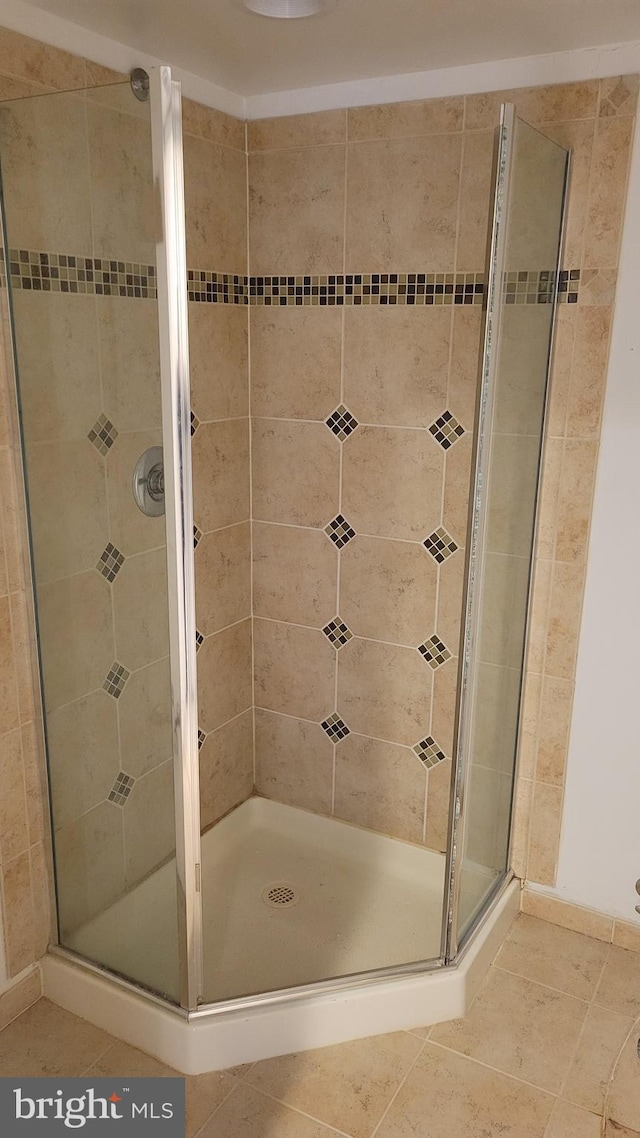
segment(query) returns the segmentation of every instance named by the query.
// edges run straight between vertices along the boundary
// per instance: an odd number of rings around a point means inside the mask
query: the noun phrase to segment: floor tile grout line
[[[284,1100],[279,1098],[265,1090],[243,1080],[244,1085],[249,1087],[256,1093],[262,1096],[268,1100],[286,1108],[296,1114],[307,1118],[307,1119],[327,1128],[329,1132],[339,1138],[354,1138],[354,1135],[348,1133],[335,1127],[330,1123],[316,1116],[310,1114]],[[218,1107],[213,1117],[218,1113]]]
[[[432,1038],[425,1041],[425,1047],[428,1042],[436,1047],[476,1064],[505,1078],[511,1079],[536,1091],[556,1099],[561,1097],[560,1092],[551,1090],[538,1084],[533,1083],[515,1074],[493,1066],[473,1056],[468,1055],[461,1051],[458,1051]]]
[[[591,999],[577,1038],[574,1050],[564,1078],[562,1082],[559,1097],[564,1097],[575,1062],[585,1034],[590,1011],[595,1005],[594,1000],[609,960],[610,953],[608,951],[605,960],[603,961],[597,983],[594,989],[594,993]]]
[[[589,1008],[593,1002],[593,997],[587,998],[575,995],[562,989],[535,979],[523,973],[512,970],[494,962],[493,967],[496,970],[523,980],[555,993],[584,1004]],[[602,967],[604,967],[605,961]]]
[[[234,1092],[242,1083],[242,1079],[236,1079],[235,1076],[229,1075],[226,1071],[221,1073],[227,1074],[232,1082],[232,1084],[228,1091],[212,1112],[207,1117],[200,1128],[195,1133],[193,1138],[199,1138],[203,1133],[205,1129],[221,1108],[228,1100]]]
[[[375,1138],[379,1131],[384,1121],[405,1084],[410,1074],[414,1070],[426,1047],[427,1040],[424,1040],[415,1057],[399,1084],[397,1088],[378,1121],[371,1132],[369,1138]]]
[[[100,1060],[104,1059],[107,1054],[114,1048],[119,1041],[116,1037],[112,1037],[112,1042],[102,1051],[95,1057],[85,1070],[81,1073],[80,1077],[85,1077]]]

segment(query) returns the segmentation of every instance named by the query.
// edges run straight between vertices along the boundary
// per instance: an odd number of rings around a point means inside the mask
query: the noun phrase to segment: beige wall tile
[[[602,1118],[598,1115],[587,1111],[570,1103],[557,1099],[555,1103],[549,1125],[545,1133],[546,1138],[600,1138]]]
[[[16,679],[16,665],[14,653],[11,624],[11,615],[9,597],[2,597],[0,601],[0,729],[3,735],[19,726],[20,720]]]
[[[540,781],[562,787],[564,783],[565,769],[570,727],[574,685],[572,681],[545,675],[542,687],[539,725],[538,730],[539,734],[536,776]]]
[[[521,718],[521,729],[518,759],[518,778],[531,779],[535,777],[538,743],[538,732],[540,701],[542,685],[542,676],[526,670]]]
[[[172,726],[172,711],[169,658],[165,658],[140,669],[131,675],[117,703],[121,750],[121,765],[125,772],[135,777],[140,777],[171,756],[173,747]]]
[[[252,701],[251,658],[251,620],[247,619],[206,638],[198,653],[198,690],[200,727],[207,733],[222,725],[248,708]]]
[[[431,732],[441,747],[448,755],[452,754],[455,723],[458,668],[458,659],[453,657],[435,671],[433,681],[433,699]]]
[[[486,93],[467,96],[465,102],[465,130],[475,130],[497,126],[500,103],[515,100],[518,114],[527,121],[538,123],[546,123],[594,117],[598,108],[599,85],[598,79],[577,82]]]
[[[564,437],[566,429],[567,406],[578,313],[578,305],[559,305],[556,312],[552,360],[549,382],[547,421],[547,437]]]
[[[167,558],[166,549],[161,548],[126,558],[112,587],[116,652],[116,657],[131,671],[167,656],[169,652]]]
[[[331,273],[342,271],[343,262],[344,177],[345,159],[344,146],[337,145],[254,154],[249,159],[249,217],[252,274]]]
[[[30,444],[67,438],[85,438],[101,410],[101,395],[95,303],[90,297],[51,293],[46,297],[17,288],[12,295],[16,348],[19,359],[19,378],[22,420]],[[131,390],[131,372],[126,377]],[[116,303],[105,297],[104,304]],[[128,310],[139,306],[125,305]]]
[[[325,420],[340,403],[342,312],[337,308],[287,307],[254,307],[250,309],[251,359],[251,407],[253,415],[289,419],[293,418]]]
[[[471,431],[475,422],[476,402],[479,377],[480,357],[483,333],[483,313],[479,306],[454,307],[452,330],[451,355],[449,374],[447,405],[452,414]]]
[[[597,438],[599,434],[608,358],[612,311],[610,307],[579,306],[577,317],[576,339],[568,398],[567,419],[567,434],[571,437]]]
[[[587,1003],[525,979],[496,969],[489,977],[487,982],[464,1019],[438,1025],[431,1032],[430,1039],[445,1046],[548,1091],[558,1093],[571,1063],[588,1008]]]
[[[567,200],[563,257],[564,265],[568,267],[578,267],[583,263],[582,256],[586,216],[587,212],[594,135],[596,122],[593,117],[585,120],[554,123],[544,123],[543,133],[571,151],[570,189]]]
[[[337,817],[375,831],[411,842],[421,842],[423,834],[427,772],[423,764],[410,749],[360,735],[350,734],[336,747],[335,803],[334,812]]]
[[[182,102],[183,129],[185,133],[192,134],[216,143],[234,148],[244,153],[245,149],[245,123],[240,119],[213,108],[183,97]]]
[[[348,165],[346,253],[346,270],[373,272],[427,270],[431,272],[450,271],[454,262],[461,153],[460,135],[423,136],[420,140],[404,139],[349,144]]]
[[[342,513],[357,532],[376,536],[421,541],[440,524],[443,460],[441,449],[428,432],[371,426],[359,428],[346,442],[343,454],[343,482]]]
[[[485,570],[479,651],[483,660],[499,666],[519,668],[523,652],[528,593],[528,564],[521,558],[488,552],[485,557]]]
[[[348,112],[348,136],[350,141],[406,137],[454,132],[462,129],[464,102],[463,97],[446,98],[351,108]]]
[[[12,455],[8,447],[0,449],[0,473],[2,524],[6,570],[6,583],[9,590],[14,591],[24,588],[26,580],[30,578],[30,568],[25,540],[26,536],[25,499],[20,475],[20,485],[18,481],[18,472],[21,468],[19,453],[16,449]]]
[[[51,899],[54,893],[54,887],[49,843],[39,842],[30,847],[31,892],[34,915],[34,935],[33,958],[38,961],[47,951],[49,943],[57,936],[57,930],[52,922],[51,907]]]
[[[471,476],[473,456],[472,437],[467,433],[446,452],[444,470],[443,524],[459,546],[466,545],[468,522],[468,508],[471,490]]]
[[[174,799],[173,763],[170,759],[136,781],[123,809],[124,825],[125,877],[127,887],[133,886],[174,854],[176,841]]]
[[[545,669],[548,674],[567,679],[573,678],[576,656],[584,586],[584,566],[580,564],[555,562],[550,600]]]
[[[464,136],[460,194],[461,206],[458,223],[458,235],[456,255],[456,267],[458,271],[478,272],[485,266],[489,234],[489,224],[491,205],[492,175],[496,145],[493,129],[472,134],[467,132]]]
[[[339,485],[340,443],[323,423],[288,422],[256,419],[252,423],[253,516],[258,520],[313,527],[324,527],[338,513]],[[356,440],[348,439],[348,446]]]
[[[39,584],[93,569],[106,543],[108,523],[104,460],[87,438],[38,444],[28,447],[27,466],[30,488],[30,512],[33,540],[35,572]]]
[[[599,1007],[592,1006],[588,1012],[583,1033],[563,1091],[563,1097],[587,1110],[600,1114],[603,1110],[607,1086],[617,1057],[633,1022],[629,1017],[618,1015]]]
[[[614,924],[612,940],[615,945],[633,951],[640,952],[640,924],[636,924],[616,919]]]
[[[87,133],[89,150],[91,185],[91,212],[94,256],[108,256],[148,264],[155,264],[156,215],[154,206],[150,124],[147,116],[139,118],[88,99],[87,104]],[[87,246],[71,246],[82,252]]]
[[[121,432],[158,429],[162,426],[160,375],[160,360],[157,304],[153,302],[132,301],[122,297],[99,297],[96,306],[104,412]],[[95,402],[84,435],[91,428],[100,410],[100,404]],[[65,392],[66,399],[71,398],[66,387]],[[84,300],[88,298],[68,298]]]
[[[238,306],[189,302],[189,355],[192,409],[201,422],[246,416],[248,412],[248,314],[246,308]]]
[[[429,734],[433,672],[416,650],[367,640],[353,639],[340,650],[338,666],[338,712],[353,732],[412,746]]]
[[[490,871],[489,875],[476,872],[470,865],[463,875],[463,885],[466,885],[467,903],[462,905],[469,915],[484,896],[491,877],[507,868],[511,790],[512,775],[472,763],[468,794],[468,821],[466,843],[466,854],[471,863]]]
[[[517,780],[515,790],[513,821],[513,836],[511,852],[511,866],[516,876],[523,880],[527,877],[528,848],[529,840],[531,805],[533,794],[533,782],[520,776]]]
[[[58,707],[102,686],[114,658],[113,634],[110,591],[107,582],[95,571],[42,586],[38,591],[38,604],[45,705],[49,708]]]
[[[536,557],[553,561],[555,555],[558,524],[558,500],[560,489],[564,443],[564,439],[548,437],[546,441],[542,458],[541,477],[542,481],[539,498],[539,505],[536,540]]]
[[[162,516],[154,518],[143,516],[136,503],[131,490],[134,470],[138,459],[150,446],[162,446],[162,434],[159,430],[135,432],[119,435],[107,456],[106,464],[107,474],[107,496],[109,512],[109,538],[125,556],[165,545],[166,539],[165,520]]]
[[[346,139],[347,112],[343,109],[306,114],[294,115],[250,121],[247,124],[247,148],[250,152],[286,149],[343,143]]]
[[[609,942],[612,936],[613,920],[601,913],[565,902],[554,897],[532,891],[526,888],[522,894],[522,911],[538,918],[578,932],[586,936]]]
[[[520,670],[493,665],[481,661],[478,666],[474,724],[475,737],[474,748],[474,760],[482,766],[505,773],[512,772],[517,738],[519,693],[520,689]]]
[[[199,749],[199,772],[200,822],[202,834],[251,796],[254,789],[253,756],[253,710],[249,709],[243,714],[209,734]]]
[[[120,768],[120,744],[118,732],[118,706],[124,695],[117,702],[104,691],[96,691],[61,708],[54,709],[47,715],[47,733],[50,780],[55,829],[59,828],[96,806],[106,798],[114,783]],[[126,750],[123,759],[123,769],[129,774],[138,774],[138,769],[130,770]]]
[[[451,323],[451,309],[446,307],[367,306],[346,308],[345,315],[344,401],[352,413],[360,422],[413,427],[427,427],[439,416],[446,405]]]
[[[55,836],[55,856],[57,871],[57,888],[61,934],[63,938],[79,925],[110,905],[124,892],[123,812],[120,808],[108,802],[103,802],[92,810],[61,828]]]
[[[446,852],[448,841],[449,809],[451,786],[451,773],[452,763],[449,759],[431,768],[428,773],[425,837],[425,843],[429,848],[442,852]]]
[[[11,594],[10,598],[13,644],[21,723],[26,723],[40,715],[40,704],[39,679],[35,639],[35,630],[32,595],[22,590]]]
[[[45,813],[48,809],[48,798],[42,725],[40,720],[22,726],[22,743],[29,836],[31,844],[45,840],[45,836],[48,829],[48,818],[45,825]]]
[[[62,90],[84,87],[85,83],[85,62],[83,58],[3,27],[0,32],[0,70],[39,83]]]
[[[0,997],[0,1032],[34,1003],[42,997],[42,984],[41,975],[39,969],[31,973],[12,987],[4,992]]]
[[[521,1129],[530,1138],[542,1138],[554,1103],[552,1096],[482,1065],[431,1044],[427,1043],[417,1063],[409,1074],[378,1131],[379,1138],[407,1138],[424,1128],[425,1102],[429,1102],[429,1120],[430,1138],[448,1138],[452,1135],[477,1134],[492,1138],[507,1134],[515,1136]],[[451,1087],[464,1087],[464,1093],[452,1094]]]
[[[616,77],[608,77],[601,80],[600,87],[600,98],[599,113],[600,117],[611,117],[616,115],[635,114],[638,95],[639,81],[637,73]]]
[[[249,518],[249,428],[247,419],[236,419],[217,423],[204,423],[197,429],[192,441],[194,502],[194,522],[204,533],[245,521]]]
[[[317,627],[327,624],[337,613],[337,586],[338,552],[323,531],[293,527],[272,525],[255,522],[253,526],[253,595],[255,615],[272,619]]]
[[[336,652],[321,631],[256,618],[254,626],[255,703],[259,707],[318,722],[334,713]]]
[[[276,714],[256,708],[256,793],[286,804],[326,815],[331,813],[334,753],[333,743],[319,725],[285,715]]]
[[[3,101],[35,96],[45,93],[52,89],[39,83],[35,83],[0,73],[0,95]]]
[[[29,836],[21,739],[21,731],[17,729],[0,737],[0,862],[6,864],[29,847]]]
[[[435,563],[420,544],[357,536],[341,552],[339,613],[355,635],[417,647],[434,633],[437,574]]]
[[[493,553],[501,554],[514,558],[529,558],[532,548],[537,490],[540,444],[539,437],[495,434],[492,441],[491,462],[487,495],[487,525],[486,548]]]
[[[594,305],[614,305],[618,272],[616,268],[603,269],[585,268],[581,272],[578,308]]]
[[[357,1138],[368,1138],[418,1054],[423,1041],[406,1033],[392,1033],[335,1046],[262,1061],[249,1072],[246,1081],[255,1087]]]
[[[196,594],[196,624],[199,631],[206,636],[251,615],[251,529],[249,521],[202,535],[195,552]]]
[[[558,850],[562,818],[562,788],[535,782],[531,812],[527,875],[529,879],[543,885],[555,885]]]
[[[631,116],[617,118],[600,118],[596,125],[593,147],[592,171],[586,220],[584,250],[584,264],[600,267],[617,265],[623,213],[626,195],[633,121]]]
[[[499,364],[496,388],[495,419],[497,432],[524,435],[538,435],[543,417],[552,312],[549,305],[529,305],[513,304],[505,308],[501,322],[501,340],[498,359]],[[526,247],[523,256],[530,260],[531,254]],[[522,343],[527,343],[527,352],[522,351]]]
[[[246,160],[242,153],[192,135],[184,135],[184,160],[187,260],[189,268],[213,270],[220,272],[245,273],[247,269]],[[215,194],[210,192],[215,185]]]
[[[441,565],[439,571],[437,622],[438,634],[454,655],[458,655],[465,583],[465,568],[464,551],[460,550]]]
[[[28,851],[24,851],[2,867],[2,889],[6,963],[9,977],[15,976],[34,960],[34,948],[35,926],[32,899],[32,885],[29,855]]]
[[[537,674],[542,673],[546,654],[548,614],[552,580],[553,562],[549,560],[537,559],[534,566],[533,586],[529,632],[527,669]]]

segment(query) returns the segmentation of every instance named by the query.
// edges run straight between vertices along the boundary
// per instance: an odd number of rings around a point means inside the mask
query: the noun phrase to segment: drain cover
[[[292,885],[286,882],[276,882],[266,887],[261,895],[263,900],[268,906],[276,908],[289,907],[296,904],[299,898],[298,890]]]

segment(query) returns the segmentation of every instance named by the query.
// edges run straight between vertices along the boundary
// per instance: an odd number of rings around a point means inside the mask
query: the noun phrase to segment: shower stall
[[[58,935],[47,962],[53,996],[89,985],[86,1006],[130,1000],[130,1018],[155,1013],[155,1040],[131,1027],[126,1037],[181,1065],[177,1048],[157,1042],[175,1023],[199,1033],[232,1020],[257,1039],[262,1016],[303,1008],[311,1022],[330,1001],[359,1000],[344,1039],[384,1028],[366,1007],[373,992],[396,1004],[403,986],[454,974],[492,919],[511,884],[510,841],[548,378],[558,287],[569,152],[521,120],[506,103],[485,146],[483,191],[450,202],[457,159],[451,135],[416,139],[409,172],[399,170],[394,143],[353,135],[345,184],[341,141],[327,137],[311,171],[291,139],[263,146],[258,122],[250,132],[248,184],[244,123],[214,137],[195,103],[182,113],[179,86],[165,67],[127,82],[0,103],[3,285],[7,290],[24,466],[50,799]],[[228,1063],[292,1048],[273,1019],[271,1041],[226,1052]],[[431,1015],[426,986],[412,1013],[417,1027]],[[205,1069],[216,1048],[181,1069]]]

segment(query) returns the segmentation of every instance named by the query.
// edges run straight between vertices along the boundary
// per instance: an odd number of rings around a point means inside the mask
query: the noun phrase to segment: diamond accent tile
[[[449,410],[445,410],[441,416],[429,427],[429,431],[444,450],[448,450],[464,433],[464,429]]]
[[[338,742],[349,734],[350,730],[341,718],[337,714],[333,714],[320,724],[332,741]]]
[[[200,425],[200,421],[192,409],[190,415],[191,435],[193,436],[196,432]]]
[[[335,619],[328,623],[322,630],[325,635],[335,648],[339,649],[351,639],[353,635],[347,625],[337,615]]]
[[[124,562],[124,557],[117,548],[112,543],[108,543],[95,568],[110,582],[114,581]]]
[[[114,784],[108,796],[108,800],[118,806],[123,806],[131,793],[135,780],[134,778],[121,771],[118,775]]]
[[[196,629],[196,634],[195,638],[196,642],[196,651],[198,651],[205,639],[203,635],[200,631]]]
[[[107,454],[118,436],[118,431],[110,420],[102,413],[94,424],[88,435],[90,441],[103,456]]]
[[[343,548],[356,534],[345,518],[340,513],[325,527],[324,531],[339,549]]]
[[[326,421],[326,424],[332,432],[337,436],[340,441],[344,441],[358,427],[358,421],[355,419],[344,405],[340,405],[330,416]]]
[[[418,650],[423,657],[434,671],[452,657],[452,654],[435,633],[429,640],[419,646]]]
[[[198,749],[199,751],[202,747],[206,738],[206,734],[200,729],[198,731]]]
[[[414,746],[413,750],[428,769],[447,759],[445,754],[432,736],[428,736]]]
[[[194,549],[196,549],[202,537],[202,533],[196,525],[194,525],[193,536],[194,534]]]
[[[125,667],[116,661],[110,669],[102,686],[105,691],[114,698],[118,700],[122,692],[131,673]]]
[[[438,564],[442,564],[460,548],[444,527],[440,527],[428,536],[423,543],[427,550]]]

